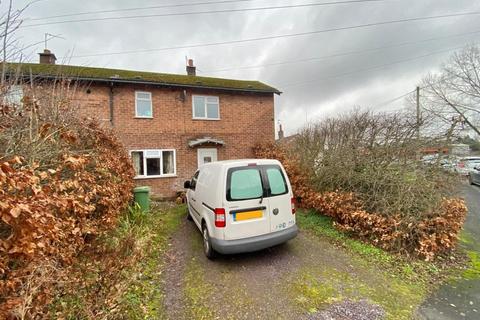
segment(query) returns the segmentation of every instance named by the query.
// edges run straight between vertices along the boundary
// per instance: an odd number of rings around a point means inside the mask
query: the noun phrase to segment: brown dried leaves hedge
[[[282,162],[289,176],[294,193],[302,206],[315,209],[322,214],[332,217],[337,228],[378,246],[389,251],[418,256],[430,261],[438,254],[446,252],[455,246],[464,221],[466,216],[467,210],[463,199],[443,199],[435,211],[426,213],[419,219],[417,214],[411,217],[407,214],[385,215],[364,211],[364,206],[355,194],[336,191],[319,193],[310,186],[307,172],[301,168],[298,160],[281,146],[272,144],[255,147],[256,158],[270,158],[277,159]]]
[[[12,154],[3,149],[0,157],[0,318],[40,313],[51,296],[51,287],[46,280],[32,289],[29,279],[38,278],[40,266],[51,265],[59,266],[70,264],[85,244],[97,235],[115,225],[120,211],[125,208],[131,198],[133,183],[133,170],[125,150],[113,134],[107,131],[94,122],[85,120],[76,122],[72,120],[67,124],[53,121],[47,117],[42,118],[37,111],[40,107],[37,102],[25,100],[23,112],[16,112],[14,108],[5,107],[1,110],[3,118],[0,133],[4,137],[20,137],[31,140],[25,147],[41,149],[50,157],[47,162],[37,158],[33,163],[27,153]],[[28,291],[35,293],[33,301],[28,301]],[[19,148],[22,142],[10,144]]]

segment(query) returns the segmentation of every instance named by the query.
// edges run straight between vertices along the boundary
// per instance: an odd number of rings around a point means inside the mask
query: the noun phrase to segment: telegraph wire
[[[205,73],[213,73],[229,71],[261,68],[265,67],[283,65],[297,63],[307,62],[345,56],[352,55],[360,54],[387,49],[411,45],[411,44],[415,44],[434,41],[439,40],[476,34],[480,33],[480,30],[470,32],[454,34],[446,36],[430,38],[415,41],[411,41],[370,48],[369,49],[352,51],[342,52],[324,56],[307,58],[294,60],[287,60],[279,62],[274,62],[270,63],[247,66],[230,67],[222,69],[212,70],[206,70]]]
[[[38,21],[52,19],[69,17],[86,15],[95,14],[100,14],[120,12],[133,11],[156,9],[172,8],[194,6],[206,5],[219,4],[242,3],[248,2],[261,1],[262,0],[225,0],[221,1],[199,2],[190,3],[174,4],[140,7],[135,7],[120,9],[103,10],[82,12],[49,16],[46,17],[32,18],[27,19],[30,21]],[[390,0],[346,0],[342,1],[338,1],[324,2],[316,4],[310,4],[317,6],[326,6],[335,5],[350,4],[370,2],[384,2]]]
[[[154,52],[181,49],[216,46],[220,45],[244,43],[275,39],[296,37],[317,34],[356,29],[363,28],[367,28],[375,26],[387,25],[401,23],[417,21],[421,21],[454,17],[472,15],[479,15],[480,12],[468,12],[462,13],[422,17],[400,19],[396,20],[392,20],[349,26],[323,29],[314,31],[303,32],[288,34],[268,36],[235,40],[204,43],[185,45],[174,46],[152,49],[147,49],[123,51],[77,55],[74,55],[69,58],[82,58],[89,57],[106,56],[130,54]]]
[[[311,4],[277,6],[252,8],[230,9],[216,10],[200,11],[190,12],[168,13],[154,14],[138,15],[114,17],[90,18],[71,20],[66,20],[33,24],[28,24],[21,26],[24,28],[39,26],[73,23],[84,22],[104,21],[121,20],[139,19],[178,16],[184,16],[210,14],[227,13],[259,11],[266,10],[288,9],[306,7],[319,6],[319,3],[309,3]],[[411,18],[398,20],[402,22],[424,20],[443,18],[473,15],[480,15],[479,10],[474,12],[467,12],[426,17]]]
[[[388,105],[393,102],[397,101],[409,95],[410,94],[414,93],[417,90],[415,89],[408,92],[394,98],[389,100],[385,101],[373,106],[374,109]]]
[[[405,59],[396,60],[386,64],[383,64],[365,68],[358,69],[353,71],[342,73],[321,78],[313,79],[305,81],[287,84],[281,85],[281,84],[276,86],[282,88],[301,86],[307,84],[346,76],[360,72],[367,71],[384,68],[394,65],[411,61],[416,60],[435,55],[452,51],[457,50],[464,48],[464,45],[459,47],[451,48],[439,51],[431,52],[427,54],[422,55]]]

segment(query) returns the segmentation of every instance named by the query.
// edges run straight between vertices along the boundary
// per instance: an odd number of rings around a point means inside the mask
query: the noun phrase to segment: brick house
[[[95,117],[100,121],[112,127],[125,146],[131,157],[137,174],[135,178],[137,185],[149,185],[154,195],[163,198],[172,197],[183,188],[184,180],[189,179],[199,165],[212,161],[239,158],[249,158],[253,156],[252,147],[261,142],[273,142],[275,138],[274,129],[274,95],[281,92],[276,89],[257,81],[244,81],[196,76],[195,69],[191,60],[186,68],[187,75],[180,75],[63,65],[56,65],[54,54],[46,49],[40,56],[40,64],[24,64],[20,66],[23,74],[48,83],[61,78],[73,79],[78,86],[74,99],[75,104],[83,114]]]

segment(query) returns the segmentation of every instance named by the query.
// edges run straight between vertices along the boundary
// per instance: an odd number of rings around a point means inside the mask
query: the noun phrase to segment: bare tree
[[[480,50],[478,46],[470,46],[456,53],[443,65],[439,74],[429,74],[423,79],[422,102],[422,106],[427,113],[433,115],[446,124],[448,128],[447,133],[452,132],[459,126],[467,126],[480,135]]]
[[[2,67],[0,83],[3,87],[7,80],[7,65],[8,61],[17,61],[21,62],[23,59],[25,49],[29,48],[42,42],[40,42],[24,46],[20,42],[17,33],[23,22],[23,16],[26,10],[33,4],[39,1],[39,0],[29,2],[21,8],[14,9],[13,4],[13,0],[9,0],[8,2],[6,11],[0,15],[0,35],[1,41],[0,50],[0,54],[2,61]]]
[[[311,172],[312,182],[318,191],[330,191],[337,190],[355,193],[363,202],[368,210],[385,215],[405,215],[418,218],[431,211],[440,203],[442,196],[448,195],[455,187],[455,178],[444,171],[438,162],[427,165],[418,160],[420,151],[435,145],[442,145],[443,137],[425,136],[418,140],[416,115],[408,112],[384,113],[374,113],[357,109],[345,114],[313,123],[303,128],[299,133],[292,150],[300,159],[302,165]]]

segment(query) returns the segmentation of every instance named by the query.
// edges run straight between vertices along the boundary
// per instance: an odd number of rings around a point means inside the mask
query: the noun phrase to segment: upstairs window
[[[146,92],[136,91],[135,94],[135,116],[139,118],[151,118],[153,117],[152,108],[152,99],[151,94],[150,92]]]
[[[214,96],[200,96],[194,95],[192,100],[193,108],[193,119],[214,120],[220,120],[219,109],[219,98]]]
[[[176,159],[175,150],[159,149],[161,150],[139,150],[131,151],[131,156],[136,175],[136,178],[157,177],[163,177],[174,176],[176,173]]]

